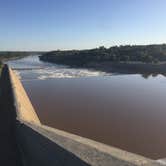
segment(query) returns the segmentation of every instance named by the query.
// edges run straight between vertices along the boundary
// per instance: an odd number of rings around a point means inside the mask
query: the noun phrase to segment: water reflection
[[[140,75],[145,79],[147,79],[151,77],[158,77],[160,75],[164,76],[165,77],[166,77],[166,73],[145,73]]]
[[[151,75],[152,77],[156,77],[160,74],[156,73],[149,73],[151,74],[147,73],[143,73],[145,74],[141,74],[142,77],[146,79],[148,79]]]

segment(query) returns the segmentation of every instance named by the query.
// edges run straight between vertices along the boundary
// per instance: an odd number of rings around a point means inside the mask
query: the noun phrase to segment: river
[[[113,146],[132,152],[149,157],[153,159],[164,158],[166,157],[166,89],[166,77],[162,75],[141,75],[137,74],[131,75],[124,75],[81,69],[72,69],[65,66],[42,62],[39,60],[37,55],[35,56],[31,56],[20,59],[7,62],[10,67],[18,69],[16,71],[22,82],[42,123],[60,129],[104,143]]]

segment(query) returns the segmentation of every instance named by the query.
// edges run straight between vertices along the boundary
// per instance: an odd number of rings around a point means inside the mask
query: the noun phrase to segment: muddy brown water
[[[79,71],[76,69],[70,69],[60,66],[53,66],[47,63],[39,62],[31,57],[31,59],[26,59],[9,62],[9,65],[18,67],[21,63],[21,67],[29,63],[38,66],[46,68],[38,70],[29,70],[20,72],[22,82],[35,108],[40,119],[45,124],[60,129],[82,136],[110,145],[154,159],[165,158],[166,156],[166,77],[160,75],[153,77],[151,76],[147,77],[139,75],[108,75],[104,73],[99,73],[92,71]],[[38,62],[35,64],[35,60]]]

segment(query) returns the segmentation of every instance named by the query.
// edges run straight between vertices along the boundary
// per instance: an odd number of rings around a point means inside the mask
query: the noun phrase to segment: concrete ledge
[[[15,104],[16,109],[17,119],[35,123],[40,124],[40,121],[30,101],[20,81],[17,77],[15,73],[9,68],[9,77],[11,82]]]
[[[22,124],[18,126],[18,136],[22,139],[18,141],[23,145],[20,146],[24,147],[24,151],[25,155],[30,154],[30,158],[27,160],[37,164],[36,159],[39,159],[41,163],[39,164],[44,166],[48,165],[52,166],[57,164],[57,158],[60,163],[62,163],[57,166],[63,165],[72,166],[76,165],[106,166],[140,166],[161,165],[153,160],[137,155],[115,148],[106,145],[95,141],[72,134],[43,125],[38,125],[25,122],[22,122]],[[66,159],[67,156],[72,156],[73,159]],[[49,164],[48,156],[51,157],[51,163]]]

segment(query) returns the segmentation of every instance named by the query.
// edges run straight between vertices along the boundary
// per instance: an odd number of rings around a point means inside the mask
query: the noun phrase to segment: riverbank
[[[3,62],[10,60],[13,60],[22,58],[27,56],[31,54],[27,52],[14,52],[10,51],[12,52],[0,52],[0,61]]]
[[[106,62],[101,62],[99,63],[95,62],[91,62],[83,65],[69,64],[66,65],[72,68],[80,68],[87,69],[96,70],[104,72],[113,73],[130,74],[146,74],[144,73],[150,74],[154,73],[155,74],[164,74],[165,76],[166,70],[166,62],[158,63],[151,63],[133,62],[110,62],[104,61]],[[63,62],[56,61],[56,59],[51,58],[47,58],[40,56],[40,60],[45,62],[54,63],[62,65],[64,65],[67,63],[61,63]]]
[[[15,60],[23,58],[31,55],[44,54],[44,52],[34,51],[35,52],[27,51],[0,51],[0,60],[1,62],[5,62],[11,60]]]
[[[166,72],[166,63],[159,63],[155,64],[151,63],[144,63],[122,62],[103,62],[99,63],[94,63],[88,64],[84,67],[94,69],[106,72],[120,73],[125,74],[143,74],[145,73],[150,74],[154,73],[159,74],[165,74]]]
[[[65,65],[76,68],[85,68],[98,70],[107,72],[124,73],[166,73],[166,45],[162,44],[164,45],[158,45],[136,46],[117,46],[108,48],[102,47],[97,48],[88,50],[68,50],[62,51],[60,50],[48,52],[39,57],[42,61],[50,62],[58,64]]]

